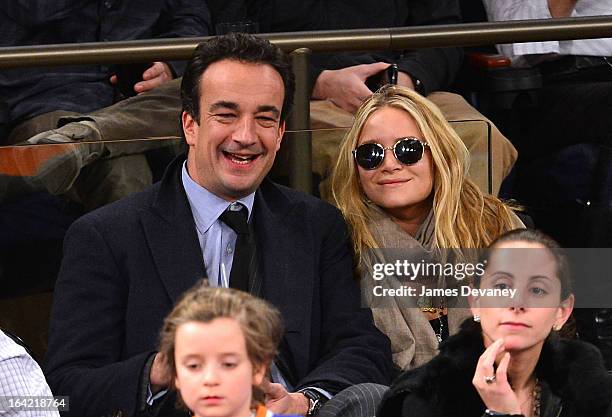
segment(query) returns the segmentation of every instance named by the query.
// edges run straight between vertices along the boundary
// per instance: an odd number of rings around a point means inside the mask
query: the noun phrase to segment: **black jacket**
[[[484,412],[485,406],[471,382],[478,359],[484,351],[480,327],[469,320],[464,323],[460,332],[447,340],[440,348],[440,354],[426,365],[403,373],[394,383],[385,396],[377,414],[378,417],[480,417]],[[612,376],[608,374],[603,365],[601,355],[595,347],[584,342],[573,340],[562,340],[552,335],[545,343],[536,371],[542,385],[541,404],[541,417],[601,417],[612,416]]]
[[[100,417],[122,409],[124,417],[133,416],[138,405],[140,378],[148,358],[155,351],[162,322],[179,296],[205,275],[205,268],[193,218],[180,177],[181,160],[177,160],[169,168],[161,183],[84,216],[72,225],[65,239],[62,266],[55,290],[46,371],[47,379],[55,395],[70,395],[70,415],[81,417]],[[308,386],[319,387],[334,393],[354,384],[365,382],[389,383],[392,368],[389,340],[374,327],[370,310],[360,308],[360,296],[353,274],[346,226],[338,210],[325,202],[265,180],[256,193],[252,216],[262,265],[261,282],[249,286],[251,291],[275,305],[284,317],[285,333],[277,362],[285,377],[296,389]]]
[[[214,23],[247,20],[257,22],[260,32],[287,32],[398,27],[457,24],[462,22],[458,0],[207,0]],[[430,48],[414,50],[347,53],[316,54],[312,57],[311,78],[313,85],[321,71],[328,69],[339,69],[355,65],[372,63],[380,61],[397,63],[400,70],[406,72],[422,81],[425,94],[446,88],[451,84],[462,62],[463,53],[461,48],[450,47],[446,48]]]

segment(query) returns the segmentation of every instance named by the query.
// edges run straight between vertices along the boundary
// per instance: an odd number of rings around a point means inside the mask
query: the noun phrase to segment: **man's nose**
[[[257,141],[256,123],[253,117],[249,117],[245,116],[245,117],[240,118],[233,133],[232,139],[235,141],[240,143],[244,146],[249,146]]]

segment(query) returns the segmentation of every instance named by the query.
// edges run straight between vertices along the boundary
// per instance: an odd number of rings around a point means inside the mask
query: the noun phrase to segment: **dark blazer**
[[[460,332],[446,340],[440,347],[440,354],[423,366],[404,372],[395,382],[383,399],[376,414],[379,417],[475,417],[483,415],[485,406],[472,383],[477,362],[484,350],[481,327],[469,319],[463,324]],[[541,384],[540,417],[612,417],[612,376],[607,373],[600,353],[593,345],[577,340],[564,340],[552,334],[544,344],[535,372]]]
[[[70,228],[65,239],[63,262],[55,290],[46,372],[54,395],[70,395],[70,414],[82,417],[107,415],[120,409],[129,417],[137,410],[140,380],[144,365],[155,350],[162,322],[179,296],[206,274],[191,210],[180,178],[182,159],[176,159],[168,169],[162,181],[142,192],[83,216]],[[277,363],[294,387],[317,386],[335,393],[353,384],[365,382],[389,383],[392,364],[388,339],[375,328],[369,310],[360,308],[360,296],[353,275],[346,226],[338,210],[322,201],[266,180],[257,191],[252,215],[261,261],[259,295],[279,308],[284,318],[286,332]]]

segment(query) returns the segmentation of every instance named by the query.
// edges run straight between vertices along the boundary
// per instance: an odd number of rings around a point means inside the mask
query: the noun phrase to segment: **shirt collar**
[[[182,168],[182,182],[186,192],[198,230],[202,234],[207,232],[214,222],[218,220],[219,216],[233,203],[219,197],[197,183],[191,178],[187,170],[185,161]],[[250,218],[254,201],[255,192],[235,201],[244,205],[247,209],[249,220]]]

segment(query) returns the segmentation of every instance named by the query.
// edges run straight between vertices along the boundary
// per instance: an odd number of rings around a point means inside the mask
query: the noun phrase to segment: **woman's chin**
[[[538,341],[528,340],[523,337],[518,336],[514,335],[504,336],[504,343],[505,351],[512,353],[516,353],[525,351],[530,349],[537,345],[538,345]]]

